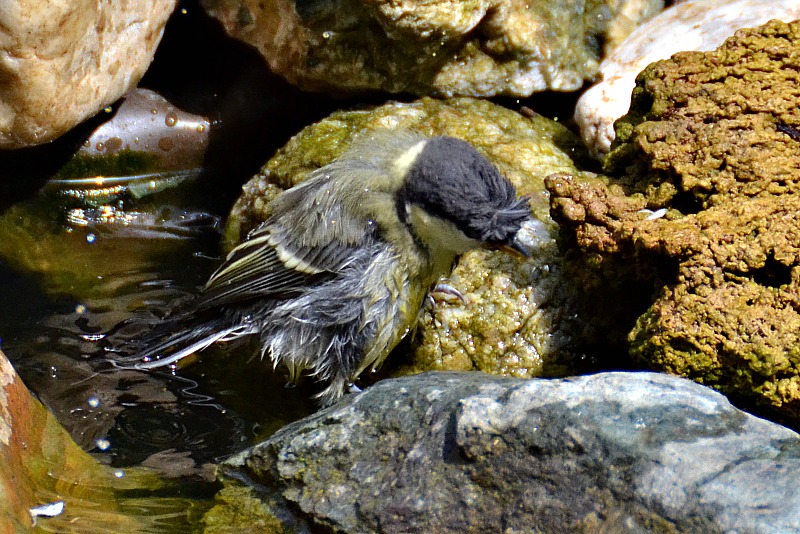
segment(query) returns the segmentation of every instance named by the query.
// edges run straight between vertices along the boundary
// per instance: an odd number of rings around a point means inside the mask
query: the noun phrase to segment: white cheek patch
[[[416,236],[433,251],[439,250],[452,252],[458,255],[472,249],[480,247],[480,242],[467,236],[452,223],[430,214],[418,206],[412,205],[406,205],[408,220],[412,227]]]
[[[427,140],[422,140],[404,152],[394,161],[392,169],[396,178],[403,179],[424,148]]]

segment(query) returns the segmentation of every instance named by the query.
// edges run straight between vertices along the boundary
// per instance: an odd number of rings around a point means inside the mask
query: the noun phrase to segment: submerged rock
[[[272,71],[304,89],[330,91],[335,93],[383,90],[394,93],[408,92],[420,95],[487,97],[496,95],[527,96],[547,89],[565,91],[580,89],[585,80],[594,76],[603,52],[602,42],[616,42],[663,7],[663,0],[627,0],[516,2],[485,0],[467,1],[399,2],[384,0],[317,0],[312,2],[236,0],[204,0],[201,5],[222,24],[229,34],[256,47],[267,60]]]
[[[87,530],[139,532],[154,524],[151,520],[124,515],[115,499],[115,490],[131,489],[130,477],[124,480],[124,471],[118,478],[110,467],[102,465],[76,445],[52,415],[31,395],[2,352],[0,352],[0,497],[0,515],[4,532],[28,532],[36,525],[48,532],[78,532]]]
[[[588,328],[580,308],[584,298],[601,290],[595,281],[579,279],[581,275],[559,254],[543,181],[550,172],[577,172],[576,162],[587,158],[576,137],[563,126],[535,114],[524,115],[484,101],[465,98],[446,101],[425,98],[409,104],[395,103],[375,108],[336,113],[301,132],[279,151],[249,183],[231,213],[226,236],[235,244],[268,215],[270,199],[282,189],[299,183],[313,170],[331,162],[347,148],[355,134],[378,129],[410,129],[430,135],[449,135],[467,140],[496,165],[515,184],[520,194],[530,195],[533,212],[541,223],[531,240],[536,252],[532,258],[524,261],[496,251],[473,251],[463,256],[448,282],[464,296],[464,301],[434,293],[435,305],[423,311],[412,356],[404,371],[478,369],[511,376],[563,375],[583,365],[581,346],[601,337],[602,328]]]
[[[687,376],[732,395],[759,402],[795,419],[800,417],[800,223],[800,122],[797,111],[800,58],[800,22],[788,24],[774,21],[758,29],[740,31],[715,52],[678,54],[671,59],[651,65],[638,79],[630,113],[617,122],[618,144],[607,157],[605,171],[617,179],[580,176],[553,176],[548,179],[554,216],[574,233],[578,243],[608,275],[630,280],[637,277],[655,280],[655,302],[638,320],[629,335],[632,355],[649,367]]]
[[[383,382],[315,415],[285,427],[268,440],[227,461],[222,472],[228,496],[208,517],[224,514],[233,489],[246,487],[249,500],[257,495],[262,503],[273,503],[274,514],[343,532],[545,532],[564,531],[645,532],[786,532],[800,529],[800,495],[796,490],[795,474],[800,465],[800,435],[735,409],[719,393],[680,378],[648,373],[609,373],[567,380],[519,380],[491,377],[483,374],[430,373]]]
[[[602,81],[585,92],[579,100],[575,110],[575,119],[579,126],[585,143],[596,156],[606,156],[615,137],[614,122],[629,110],[631,92],[634,88],[636,76],[649,64],[660,59],[666,59],[676,52],[697,50],[704,51],[716,48],[739,28],[758,26],[774,18],[788,22],[800,17],[800,4],[794,0],[694,0],[675,5],[641,25],[604,59],[599,68]]]

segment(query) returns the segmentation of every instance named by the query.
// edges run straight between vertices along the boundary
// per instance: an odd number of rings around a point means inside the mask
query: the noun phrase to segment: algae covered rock
[[[268,215],[270,199],[280,190],[302,181],[311,171],[328,163],[340,155],[359,132],[377,129],[410,129],[430,135],[449,135],[467,140],[496,165],[516,186],[520,194],[530,195],[533,213],[543,224],[545,236],[534,236],[538,250],[534,257],[524,261],[499,252],[473,251],[463,257],[448,282],[464,296],[464,302],[435,293],[436,303],[424,310],[407,370],[416,371],[431,369],[466,370],[477,369],[512,376],[560,375],[574,369],[580,357],[579,347],[591,334],[579,317],[579,302],[586,292],[571,277],[573,272],[566,264],[548,230],[555,227],[549,217],[549,201],[543,184],[544,176],[554,172],[577,172],[574,160],[587,157],[576,136],[559,124],[532,113],[524,115],[488,102],[465,98],[446,101],[425,98],[409,104],[393,103],[372,109],[338,112],[299,133],[264,166],[262,172],[245,185],[243,194],[233,209],[227,231],[228,240],[236,243]]]
[[[202,0],[203,7],[218,20],[230,35],[255,47],[266,58],[271,70],[303,89],[339,93],[377,91],[423,95],[484,97],[497,95],[524,96],[543,90],[575,91],[596,74],[605,44],[616,43],[664,6],[663,0],[591,0],[519,2],[488,0],[453,1],[327,0],[302,1],[290,0]]]
[[[648,67],[638,78],[631,111],[617,123],[617,143],[605,162],[605,173],[616,178],[588,178],[581,176],[552,176],[548,180],[554,217],[572,230],[579,245],[609,272],[655,280],[655,302],[639,318],[629,335],[632,356],[651,367],[688,376],[729,394],[779,409],[792,418],[800,417],[800,151],[800,84],[800,22],[788,24],[774,21],[756,30],[741,30],[716,51],[683,53]]]

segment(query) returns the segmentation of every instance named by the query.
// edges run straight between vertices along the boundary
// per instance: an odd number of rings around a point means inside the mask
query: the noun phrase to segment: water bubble
[[[35,507],[29,509],[29,512],[33,520],[33,526],[36,527],[36,518],[40,516],[45,517],[55,517],[63,513],[65,504],[64,501],[58,501],[56,502]]]
[[[114,476],[117,478],[121,478],[125,476],[125,474],[123,470],[115,470],[114,472]]]
[[[87,402],[88,405],[93,408],[97,408],[100,404],[100,402],[99,398],[93,396],[88,399]]]
[[[80,314],[82,314],[86,312],[86,306],[82,304],[78,304],[75,308],[75,313]]]
[[[171,112],[166,114],[165,121],[166,126],[171,127],[175,126],[176,125],[178,121],[178,117],[177,116],[174,112]]]
[[[95,242],[96,240],[96,235],[93,233],[88,233],[86,236],[86,241],[91,244]]]
[[[110,448],[111,444],[109,440],[104,438],[100,438],[95,441],[96,446],[99,450],[104,451]]]

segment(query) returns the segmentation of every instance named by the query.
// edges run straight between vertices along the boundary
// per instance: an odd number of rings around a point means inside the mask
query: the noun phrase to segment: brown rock
[[[615,179],[554,175],[548,179],[553,217],[572,230],[579,246],[598,264],[623,279],[646,278],[654,281],[656,300],[638,320],[629,335],[632,356],[650,367],[684,375],[731,394],[781,410],[787,416],[800,419],[800,154],[800,117],[797,104],[800,99],[800,23],[771,22],[758,29],[740,31],[716,51],[684,53],[650,66],[638,78],[630,113],[617,122],[617,143],[605,162],[605,171]]]
[[[800,4],[795,0],[694,0],[683,2],[673,2],[673,6],[637,28],[616,48],[604,59],[599,68],[602,81],[585,92],[578,102],[575,112],[575,119],[580,128],[583,139],[592,152],[600,158],[608,152],[615,137],[614,122],[628,111],[636,77],[647,65],[681,51],[699,50],[704,51],[716,48],[735,31],[741,28],[759,26],[772,19],[779,19],[787,22],[800,17]]]
[[[8,0],[0,10],[0,149],[11,149],[35,145],[51,141],[116,100],[137,83],[149,65],[162,34],[166,21],[176,5],[175,0],[152,2],[141,0],[120,0],[113,2],[90,0],[57,3]]]
[[[78,447],[50,413],[32,396],[16,373],[4,354],[0,351],[0,519],[0,533],[26,532],[41,522],[45,522],[49,532],[77,532],[87,528],[96,528],[102,531],[128,532],[139,531],[140,523],[118,512],[112,488],[117,487],[122,489],[131,485],[125,481],[118,481],[110,468],[102,465]]]

